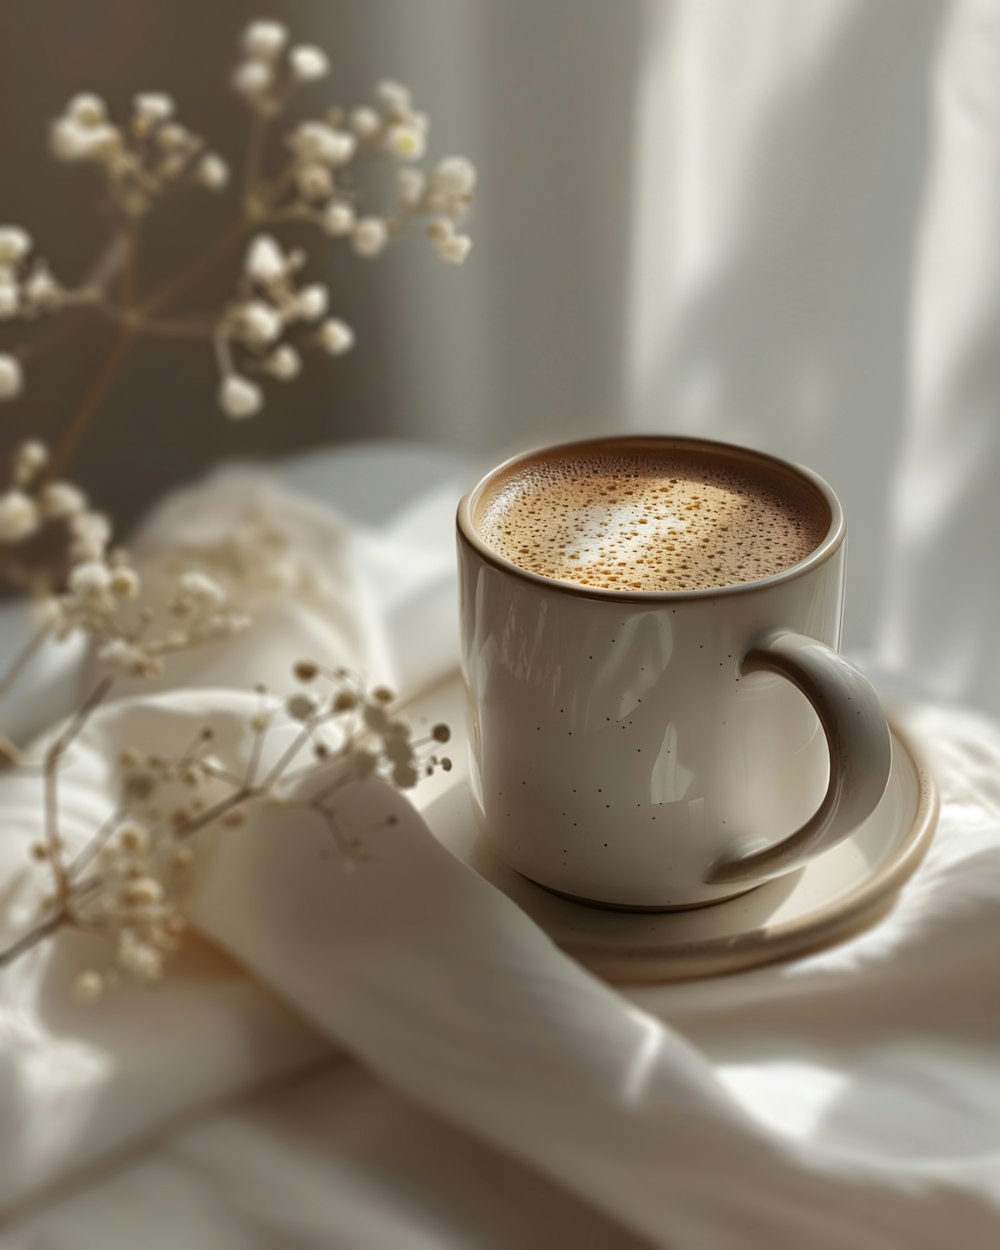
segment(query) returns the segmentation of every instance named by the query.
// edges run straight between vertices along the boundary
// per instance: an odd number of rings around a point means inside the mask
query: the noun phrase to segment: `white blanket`
[[[994,1247],[1000,1240],[1000,981],[994,947],[1000,916],[1000,730],[964,712],[918,707],[910,722],[931,749],[945,796],[940,831],[929,856],[886,921],[837,949],[756,973],[620,995],[570,963],[513,905],[443,851],[401,797],[379,787],[353,793],[358,819],[395,810],[401,822],[374,834],[374,859],[346,874],[322,834],[302,817],[260,812],[246,829],[213,838],[195,905],[196,926],[235,961],[196,941],[162,988],[124,991],[94,1008],[72,1003],[66,986],[93,951],[72,935],[33,955],[0,979],[0,1201],[18,1245],[404,1246],[555,1245],[713,1247]],[[372,665],[383,645],[404,681],[429,672],[451,632],[451,484],[378,535],[356,533],[262,483],[268,516],[293,530],[304,521],[337,577],[310,587],[307,607],[283,590],[281,612],[240,642],[246,684],[266,665],[276,678],[307,646],[337,648],[340,660]],[[93,719],[65,779],[68,838],[83,837],[106,801],[114,760],[123,743],[144,740],[167,751],[211,715],[230,766],[240,766],[247,695],[211,687],[207,668],[198,691],[162,694],[153,705],[117,702]],[[3,900],[4,937],[24,923],[42,881],[23,853],[38,823],[37,781],[18,777],[0,783],[8,835],[0,844],[0,881],[17,883]],[[383,600],[395,552],[409,591]],[[146,542],[163,543],[178,526],[168,511]],[[258,1090],[252,1102],[220,1111],[219,1101]],[[239,507],[255,496],[243,478]],[[333,1056],[346,1050],[364,1071]],[[419,605],[408,625],[406,597]]]

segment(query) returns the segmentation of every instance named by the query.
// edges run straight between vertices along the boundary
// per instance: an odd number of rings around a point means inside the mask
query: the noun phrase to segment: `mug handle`
[[[714,885],[764,880],[793,870],[846,838],[873,813],[887,786],[891,765],[891,740],[886,718],[874,689],[864,677],[833,650],[817,640],[792,632],[775,632],[753,647],[742,660],[741,675],[765,670],[785,677],[809,699],[826,733],[830,759],[829,785],[818,810],[802,827],[778,843],[761,846],[760,839],[747,839],[724,852],[710,868],[705,881]]]

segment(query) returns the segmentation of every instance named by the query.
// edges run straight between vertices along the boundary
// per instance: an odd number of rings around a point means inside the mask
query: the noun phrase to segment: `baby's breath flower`
[[[154,878],[147,876],[138,878],[128,886],[126,897],[131,906],[144,906],[161,901],[164,896],[163,886]]]
[[[411,124],[401,124],[391,127],[386,136],[385,142],[387,149],[396,155],[405,159],[418,159],[424,154],[426,146],[425,136],[422,130]]]
[[[164,93],[148,92],[137,95],[134,99],[133,106],[135,117],[145,126],[151,126],[164,121],[172,117],[175,111],[175,104],[172,98]]]
[[[213,153],[208,153],[201,158],[195,170],[195,178],[203,186],[210,190],[221,190],[227,185],[229,178],[229,167],[221,157]]]
[[[219,583],[206,574],[196,570],[191,570],[182,574],[178,581],[175,603],[183,603],[186,607],[200,610],[217,609],[225,603],[225,593]]]
[[[48,461],[49,455],[48,449],[45,444],[37,440],[28,440],[21,444],[17,449],[14,457],[13,478],[15,485],[22,485],[29,481]]]
[[[455,234],[438,245],[436,250],[441,259],[451,263],[462,263],[467,257],[472,245],[472,240],[468,236]]]
[[[279,380],[285,381],[290,380],[297,376],[301,369],[301,359],[298,352],[291,345],[283,344],[272,352],[266,361],[266,367],[271,376]]]
[[[19,395],[23,387],[23,373],[19,362],[14,356],[4,353],[0,353],[0,401],[12,399]]]
[[[98,661],[110,669],[124,675],[138,677],[151,677],[158,676],[162,670],[162,665],[156,660],[150,657],[142,647],[119,638],[115,638],[106,642],[97,652]]]
[[[118,948],[118,963],[125,970],[132,973],[141,980],[150,981],[157,980],[162,976],[163,960],[161,952],[151,945],[140,941],[130,930],[124,930],[120,936]]]
[[[160,147],[168,151],[177,152],[190,146],[193,137],[186,127],[176,122],[171,122],[161,126],[156,137]]]
[[[60,286],[44,263],[39,263],[24,282],[24,294],[27,304],[36,311],[44,311],[51,308],[57,304],[63,292]]]
[[[0,264],[16,264],[22,261],[30,251],[32,244],[31,237],[22,227],[11,225],[9,226],[0,226]]]
[[[116,128],[106,124],[82,124],[73,118],[64,116],[54,123],[51,132],[51,145],[53,153],[58,159],[68,162],[79,162],[105,159],[117,144],[120,137]]]
[[[110,570],[101,562],[95,560],[78,564],[71,571],[68,579],[69,593],[82,599],[95,598],[105,594],[110,590],[111,575]]]
[[[280,336],[282,328],[281,318],[271,306],[259,300],[247,302],[240,310],[240,332],[247,341],[259,345],[269,344]]]
[[[332,194],[334,185],[332,177],[329,171],[325,166],[318,164],[309,164],[301,168],[296,175],[296,185],[304,198],[312,200],[321,200]]]
[[[354,343],[354,334],[351,328],[340,319],[330,318],[323,322],[319,329],[317,336],[319,342],[323,349],[332,355],[340,355],[350,350]]]
[[[219,403],[226,415],[233,419],[242,419],[255,415],[263,405],[263,394],[260,387],[240,375],[232,374],[223,379],[218,395]]]
[[[248,60],[237,67],[232,79],[232,85],[238,93],[251,100],[258,98],[266,93],[272,82],[273,76],[270,67],[261,60]]]
[[[357,222],[351,236],[353,249],[358,255],[369,258],[377,256],[383,251],[388,241],[388,231],[385,223],[381,218],[370,216],[361,219]]]
[[[316,320],[324,315],[328,306],[328,291],[322,284],[312,284],[303,288],[298,294],[296,300],[296,309],[299,316],[306,320]]]
[[[0,319],[6,320],[16,316],[19,310],[20,302],[20,294],[16,285],[10,281],[1,281],[0,286]]]
[[[259,235],[252,242],[248,250],[245,266],[246,275],[253,281],[265,286],[269,286],[283,278],[287,272],[288,262],[280,246],[270,235]]]
[[[58,481],[49,483],[42,488],[38,500],[41,514],[48,519],[58,519],[71,516],[84,510],[87,503],[86,496],[78,488],[67,482]]]
[[[415,208],[423,197],[426,186],[426,177],[420,169],[406,167],[399,170],[397,177],[400,196],[404,204],[410,208]]]
[[[103,995],[104,985],[102,977],[97,971],[87,970],[78,974],[74,981],[73,988],[74,998],[83,1003],[91,1003],[96,1001]]]
[[[412,97],[409,89],[392,80],[384,80],[378,84],[376,90],[377,94],[387,108],[404,114],[409,113],[412,105]]]
[[[355,133],[362,139],[369,138],[381,128],[381,120],[376,110],[366,106],[361,106],[352,110],[350,117],[350,124]]]
[[[124,566],[120,566],[113,569],[111,573],[109,586],[112,593],[119,599],[133,599],[138,596],[141,584],[138,574],[131,568]]]
[[[20,542],[35,532],[39,524],[39,514],[35,503],[31,497],[20,490],[12,489],[0,495],[0,542],[11,543]]]
[[[277,21],[253,21],[246,29],[243,36],[243,47],[247,56],[265,61],[272,61],[278,57],[285,46],[288,38],[287,28]]]
[[[302,45],[289,50],[289,64],[293,78],[301,82],[315,81],[321,79],[329,73],[329,62],[325,53],[320,49],[311,45]]]
[[[432,176],[436,190],[450,195],[465,196],[472,194],[476,183],[476,171],[474,165],[466,157],[456,156],[443,159],[436,168]]]
[[[106,517],[99,513],[87,511],[77,514],[70,518],[70,528],[72,539],[69,553],[72,559],[80,561],[97,560],[101,558],[111,537],[111,526]]]
[[[122,850],[129,854],[144,854],[148,852],[150,843],[149,834],[144,827],[132,821],[120,827],[117,833],[117,840]]]
[[[327,205],[323,213],[322,225],[326,232],[333,236],[341,236],[351,233],[355,224],[355,215],[353,207],[345,201],[334,201]]]
[[[305,722],[315,715],[318,709],[318,701],[313,695],[301,692],[290,697],[285,704],[288,714],[294,719]]]
[[[333,167],[345,164],[354,156],[357,141],[353,135],[317,121],[307,121],[300,124],[287,140],[289,146],[300,159]]]
[[[84,92],[78,94],[71,98],[66,107],[65,114],[78,125],[84,127],[97,127],[107,120],[107,107],[103,99],[93,93]]]

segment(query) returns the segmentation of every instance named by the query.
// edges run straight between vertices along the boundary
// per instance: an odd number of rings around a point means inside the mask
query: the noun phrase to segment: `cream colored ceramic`
[[[652,908],[687,907],[723,899],[798,867],[851,834],[874,810],[890,776],[890,735],[878,699],[869,683],[838,655],[844,597],[845,522],[833,490],[809,470],[783,465],[812,485],[830,514],[825,540],[805,560],[770,578],[720,589],[689,592],[607,591],[533,575],[493,552],[476,533],[477,506],[492,473],[461,501],[458,513],[462,646],[472,752],[471,785],[477,816],[500,857],[537,883],[571,896],[617,906]],[[750,462],[783,463],[740,448],[681,438],[626,438],[569,446],[690,447]]]
[[[803,867],[739,897],[708,907],[654,913],[614,910],[575,903],[536,886],[502,862],[476,827],[469,781],[463,719],[465,693],[457,671],[406,702],[407,718],[426,727],[443,720],[456,727],[453,772],[435,774],[414,790],[412,798],[437,838],[453,853],[513,899],[562,948],[606,979],[617,983],[662,982],[728,973],[796,955],[842,940],[879,919],[919,863],[933,835],[938,812],[938,793],[920,752],[898,724],[893,724],[893,763],[887,789],[872,815],[848,838]]]

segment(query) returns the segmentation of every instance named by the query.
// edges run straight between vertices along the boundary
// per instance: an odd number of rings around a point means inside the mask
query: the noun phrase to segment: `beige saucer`
[[[414,801],[436,837],[453,853],[513,899],[563,949],[606,980],[619,983],[663,982],[729,973],[797,955],[841,941],[877,921],[891,907],[896,893],[923,858],[936,826],[939,802],[937,789],[919,750],[890,716],[894,763],[886,792],[872,816],[847,840],[798,871],[725,902],[690,910],[659,913],[611,911],[571,901],[540,888],[498,860],[478,832],[469,795],[464,694],[457,671],[406,700],[404,709],[414,728],[443,721],[453,728],[453,771],[432,776],[414,791]]]

